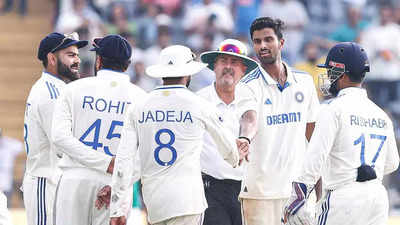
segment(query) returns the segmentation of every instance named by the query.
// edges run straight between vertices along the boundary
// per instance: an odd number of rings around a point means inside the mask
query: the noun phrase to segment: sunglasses
[[[226,44],[222,46],[219,49],[219,51],[226,52],[230,52],[238,54],[244,55],[244,53],[238,46],[231,44]]]
[[[64,44],[67,39],[73,40],[75,41],[79,41],[79,37],[78,33],[74,32],[69,34],[64,34],[65,37],[62,40],[57,46],[53,48],[50,52],[54,53],[58,48]]]

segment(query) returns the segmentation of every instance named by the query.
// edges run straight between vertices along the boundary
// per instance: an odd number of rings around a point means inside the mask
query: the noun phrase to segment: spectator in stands
[[[14,172],[14,166],[15,160],[17,156],[23,149],[23,144],[16,139],[9,137],[3,135],[1,127],[0,130],[0,156],[1,154],[0,161],[0,191],[4,192],[8,200],[8,207],[10,207],[11,196],[12,196],[14,190],[13,186]]]
[[[138,16],[134,18],[137,25],[138,39],[137,38],[138,43],[137,44],[139,48],[145,49],[157,43],[157,22],[155,19],[161,12],[161,8],[158,6],[154,4],[147,4],[143,3],[139,6],[146,12],[144,14],[140,13],[141,14],[137,14]]]
[[[258,10],[262,2],[262,0],[245,0],[247,1],[239,0],[232,0],[233,5],[233,9],[234,15],[233,15],[235,23],[234,30],[234,34],[237,36],[244,37],[248,38],[249,36],[248,28],[250,27],[253,20],[257,18],[258,14]]]
[[[386,108],[393,102],[398,100],[398,93],[400,89],[400,26],[394,22],[392,5],[383,5],[380,10],[380,14],[379,23],[371,26],[361,35],[361,44],[365,49],[370,57],[369,58],[371,66],[371,71],[366,79],[365,84],[369,94],[369,96],[375,103],[381,107]]]
[[[225,36],[232,33],[234,25],[232,15],[228,7],[218,2],[211,0],[203,0],[202,3],[196,4],[192,6],[187,6],[185,15],[183,19],[183,27],[185,31],[188,36],[188,45],[192,48],[199,49],[202,37],[205,33],[210,32],[214,33],[215,37],[214,42],[218,43],[225,39]]]
[[[347,7],[347,22],[341,25],[333,32],[329,35],[329,39],[338,42],[359,42],[360,34],[360,33],[366,29],[369,24],[369,22],[365,20],[362,19],[361,13],[361,9],[359,6],[353,5],[349,5],[349,7]]]
[[[13,0],[4,0],[3,2],[3,6],[0,13],[3,14],[7,13],[11,11],[15,1]],[[19,0],[19,3],[18,12],[21,16],[25,16],[27,12],[27,0]]]
[[[306,9],[302,4],[297,1],[293,0],[277,0],[273,1],[268,1],[263,4],[260,9],[259,14],[261,16],[268,16],[274,18],[278,18],[285,22],[286,30],[284,31],[285,41],[285,47],[282,51],[282,56],[285,60],[287,62],[292,65],[297,60],[298,54],[300,50],[303,43],[304,35],[304,30],[309,21]]]
[[[108,21],[109,22],[106,26],[108,35],[109,34],[113,34],[130,33],[130,35],[135,35],[136,33],[136,26],[135,22],[131,21],[129,18],[129,14],[126,8],[124,7],[125,5],[119,2],[115,2],[110,5],[110,13]]]
[[[320,57],[320,50],[318,45],[311,41],[309,41],[304,45],[303,52],[304,56],[303,57],[303,61],[296,63],[294,67],[299,70],[304,71],[310,74],[313,78],[314,83],[318,94],[319,99],[322,100],[322,95],[318,86],[318,78],[320,74],[326,73],[325,69],[317,67],[317,64],[323,64],[325,61],[325,59]]]

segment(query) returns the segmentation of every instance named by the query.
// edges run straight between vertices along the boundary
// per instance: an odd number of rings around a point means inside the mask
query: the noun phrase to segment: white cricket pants
[[[53,212],[54,206],[55,193],[57,185],[55,182],[48,178],[32,176],[28,174],[25,174],[23,184],[23,198],[26,211],[27,219],[27,225],[54,225],[53,220],[54,216]]]
[[[174,217],[170,219],[165,220],[151,225],[202,225],[203,223],[204,217],[204,213],[200,214],[189,215]]]
[[[11,225],[11,221],[8,209],[7,208],[7,199],[3,192],[1,190],[0,193],[0,225]]]
[[[242,217],[243,225],[281,225],[281,220],[282,210],[284,206],[288,199],[246,199],[242,198],[241,201],[242,213]]]
[[[328,191],[324,197],[318,215],[318,225],[386,225],[388,220],[388,208],[389,208],[387,192],[384,186],[377,180],[371,180],[373,181],[361,182],[355,182],[344,186],[332,191]]]
[[[98,191],[106,185],[111,184],[111,176],[97,171],[85,168],[68,168],[64,170],[58,186],[56,201],[56,225],[109,225],[109,217],[110,211],[103,206],[99,211],[95,206],[95,203]]]

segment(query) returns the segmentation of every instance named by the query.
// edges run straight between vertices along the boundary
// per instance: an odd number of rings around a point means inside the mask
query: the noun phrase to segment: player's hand
[[[99,211],[104,205],[106,208],[107,209],[109,207],[110,203],[111,190],[111,186],[107,185],[108,186],[104,186],[97,194],[97,197],[95,202],[95,206]]]
[[[294,182],[292,184],[292,193],[289,199],[285,205],[284,207],[283,214],[282,222],[285,224],[289,224],[293,225],[298,224],[303,224],[299,222],[304,222],[303,225],[310,224],[306,222],[311,222],[307,214],[308,214],[305,209],[303,209],[308,197],[310,193],[313,189],[315,185],[310,185],[302,183]],[[298,211],[302,208],[301,212]],[[298,216],[296,214],[299,212]]]
[[[250,148],[250,146],[249,142],[245,139],[238,138],[240,139],[236,139],[237,148],[238,148],[239,152],[239,156],[240,156],[239,160],[239,164],[240,166],[244,158],[248,161],[248,156]]]
[[[109,165],[107,169],[107,173],[108,173],[112,174],[113,172],[114,165],[115,161],[115,156],[111,158],[113,159],[111,160]]]
[[[120,216],[122,217],[111,217],[110,220],[110,225],[126,225],[126,221],[127,223],[125,216]]]

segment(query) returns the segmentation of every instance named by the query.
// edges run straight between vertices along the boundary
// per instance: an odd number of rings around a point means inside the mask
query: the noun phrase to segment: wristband
[[[244,139],[248,141],[249,145],[251,144],[251,140],[247,137],[243,136],[239,136],[241,137],[238,137],[238,139]]]

